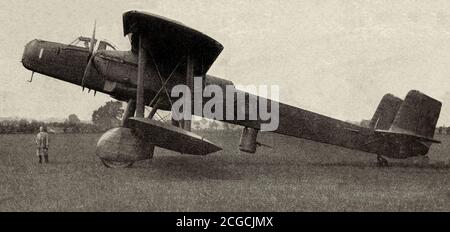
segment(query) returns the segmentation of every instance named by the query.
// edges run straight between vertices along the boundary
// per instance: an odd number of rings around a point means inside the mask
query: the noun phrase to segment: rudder
[[[376,130],[388,130],[391,126],[403,101],[403,100],[391,94],[385,94],[381,100],[370,122],[369,127]]]
[[[400,133],[410,134],[426,138],[432,139],[434,135],[435,128],[438,120],[442,104],[441,102],[426,95],[416,90],[409,91],[398,112],[395,117],[394,121],[391,126],[390,131],[394,131]]]

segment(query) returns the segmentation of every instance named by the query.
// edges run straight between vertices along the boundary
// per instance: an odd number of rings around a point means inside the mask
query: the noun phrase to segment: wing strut
[[[194,89],[194,62],[191,55],[189,50],[187,54],[186,71],[186,84],[188,87],[191,93],[193,93]],[[183,126],[182,124],[183,129],[188,130],[186,131],[191,131],[191,120],[189,120],[185,119],[184,121],[183,119]],[[191,96],[191,99],[187,99],[188,101],[192,101],[192,99],[196,99]],[[190,104],[186,104],[184,105],[188,105]],[[192,106],[191,109],[192,111]]]
[[[147,54],[143,47],[143,42],[144,36],[141,34],[139,34],[139,38],[138,65],[138,77],[137,81],[136,112],[136,117],[143,118],[144,118],[145,103],[144,94],[144,83],[145,67],[147,59]]]
[[[156,114],[160,103],[162,99],[161,97],[160,97],[152,108],[148,116],[149,119],[152,119],[155,114],[155,112]]]
[[[172,107],[172,102],[170,98],[170,96],[167,90],[166,86],[168,82],[173,76],[175,72],[183,61],[184,60],[184,56],[182,57],[181,58],[177,64],[168,77],[164,80],[163,79],[160,72],[158,68],[158,66],[151,52],[150,51],[150,55],[157,71],[157,73],[162,84],[160,88],[154,97],[151,101],[149,105],[150,106],[154,105],[153,104],[153,103],[158,104],[158,102],[155,103],[156,99],[157,100],[159,101],[161,92],[164,90],[166,94],[171,105]],[[182,125],[177,121],[178,122],[174,125],[181,127]],[[152,111],[151,114],[150,113],[149,118],[153,117]]]
[[[178,67],[179,63],[183,60],[183,56],[180,61],[173,70],[169,77],[169,78],[167,78],[165,82],[162,77],[162,76],[155,59],[151,51],[149,49],[150,57],[151,57],[159,78],[161,82],[162,86],[163,84],[162,88],[164,88],[164,90],[171,105],[172,106],[173,104],[171,100],[170,95],[168,91],[165,87],[165,85],[167,82],[170,77],[171,77]]]
[[[160,93],[164,90],[165,90],[171,104],[172,104],[170,97],[168,94],[166,87],[166,86],[168,82],[172,77],[175,72],[182,61],[183,61],[184,57],[182,57],[179,62],[178,62],[176,66],[171,73],[166,79],[164,82],[160,74],[158,68],[158,74],[162,83],[162,85],[160,89],[158,91],[155,96],[152,100],[149,105],[152,106],[159,97]],[[155,64],[156,66],[156,61]]]
[[[134,116],[136,108],[136,101],[135,99],[131,99],[129,100],[124,113],[121,124],[124,127],[128,127],[127,121],[129,118]]]

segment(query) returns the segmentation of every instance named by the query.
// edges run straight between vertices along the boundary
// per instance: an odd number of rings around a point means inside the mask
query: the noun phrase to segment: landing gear
[[[160,68],[161,62],[156,62],[150,48],[150,41],[144,33],[137,33],[139,37],[136,98],[131,98],[128,103],[127,108],[123,117],[121,127],[111,129],[103,134],[98,141],[96,153],[101,159],[102,163],[107,167],[112,168],[123,168],[131,166],[135,161],[149,159],[153,156],[155,145],[150,141],[161,141],[161,137],[157,140],[150,138],[150,132],[139,128],[139,123],[143,123],[149,128],[160,128],[178,135],[178,139],[182,136],[195,138],[190,135],[182,134],[178,131],[173,131],[157,124],[152,123],[153,118],[164,99],[160,94],[164,91],[171,106],[173,106],[170,93],[167,88],[168,82],[174,75],[180,64],[183,64],[184,57],[187,57],[186,63],[186,77],[189,88],[193,89],[194,67],[193,58],[189,54],[189,50],[187,50],[187,54],[183,56],[169,75],[164,79],[161,75]],[[145,95],[144,79],[148,79],[149,71],[156,73],[162,85],[148,105],[152,107],[147,119],[145,119],[145,108],[149,95]],[[210,151],[206,149],[193,147],[192,151],[196,153]],[[190,121],[184,124],[183,129],[190,130]],[[146,62],[151,60],[154,66],[151,71],[146,69],[149,67],[153,67]],[[205,146],[210,144],[202,139],[199,144]],[[166,140],[158,144],[168,144],[171,140]],[[164,145],[172,149],[181,149],[168,145]],[[165,70],[170,67],[164,67]],[[215,149],[217,147],[209,146]],[[161,136],[157,133],[156,136]],[[167,139],[172,139],[168,136]],[[143,47],[147,44],[146,48]]]
[[[124,168],[131,167],[134,162],[135,161],[127,161],[123,162],[117,161],[113,161],[101,158],[102,163],[107,167],[110,168]]]
[[[380,155],[378,155],[377,158],[377,166],[382,167],[387,167],[388,165],[388,161]]]
[[[136,108],[136,100],[132,99],[129,100],[124,113],[121,124],[122,127],[128,127],[127,122],[127,121],[129,118],[134,116]]]

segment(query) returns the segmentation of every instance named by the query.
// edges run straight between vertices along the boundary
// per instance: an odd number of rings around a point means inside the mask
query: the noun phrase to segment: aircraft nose
[[[37,40],[33,40],[29,42],[25,45],[25,46],[22,58],[22,63],[25,67],[30,69],[33,62],[32,62],[35,57],[38,57],[37,50]]]

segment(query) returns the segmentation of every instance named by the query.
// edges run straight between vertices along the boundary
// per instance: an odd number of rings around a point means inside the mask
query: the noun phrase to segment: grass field
[[[418,166],[412,160],[391,161],[391,168],[377,168],[375,155],[278,135],[262,134],[258,140],[275,148],[260,147],[257,154],[240,153],[238,147],[239,132],[199,132],[223,147],[224,151],[203,157],[181,155],[162,149],[156,149],[154,160],[135,163],[131,169],[109,169],[104,167],[95,154],[95,145],[99,135],[83,135],[73,134],[51,135],[50,164],[38,164],[33,141],[35,135],[0,135],[0,211],[450,211],[450,171],[448,163],[450,156],[450,136],[437,136],[444,143],[433,146],[429,154],[430,165]]]

